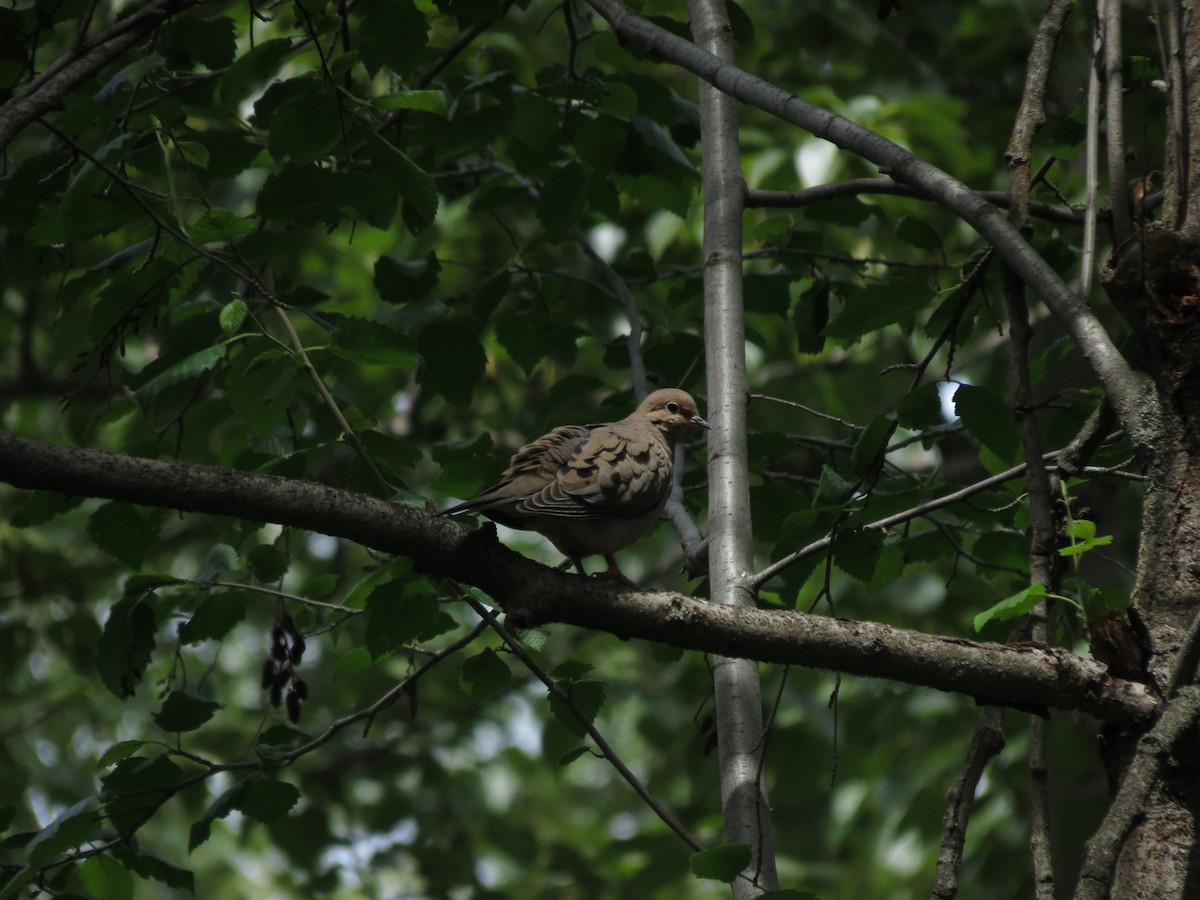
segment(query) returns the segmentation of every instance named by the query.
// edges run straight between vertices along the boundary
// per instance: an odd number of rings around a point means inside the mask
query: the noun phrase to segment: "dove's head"
[[[708,429],[709,425],[699,414],[695,401],[687,392],[677,389],[664,389],[653,392],[642,401],[634,415],[643,418],[656,428],[671,442],[684,430],[694,425],[698,425]]]

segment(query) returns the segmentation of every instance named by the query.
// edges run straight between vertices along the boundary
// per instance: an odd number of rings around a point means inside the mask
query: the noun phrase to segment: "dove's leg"
[[[608,565],[607,571],[598,574],[598,576],[608,578],[619,582],[635,590],[641,591],[644,590],[641,586],[623,574],[612,554],[605,554],[604,557]]]

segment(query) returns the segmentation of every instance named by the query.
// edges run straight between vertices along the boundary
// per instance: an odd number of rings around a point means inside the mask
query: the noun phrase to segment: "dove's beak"
[[[697,414],[689,419],[693,424],[698,425],[706,429],[711,429],[710,424],[703,418]]]

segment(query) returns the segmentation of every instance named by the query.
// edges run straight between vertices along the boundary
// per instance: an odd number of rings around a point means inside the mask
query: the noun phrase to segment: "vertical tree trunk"
[[[1200,608],[1200,1],[1170,0],[1164,29],[1168,38],[1168,136],[1164,181],[1164,213],[1161,225],[1143,223],[1136,198],[1133,205],[1134,235],[1115,251],[1103,274],[1106,289],[1139,332],[1145,368],[1154,380],[1161,410],[1157,441],[1140,449],[1147,477],[1138,573],[1133,596],[1133,620],[1141,629],[1147,676],[1167,699],[1196,678],[1196,633],[1193,626]],[[1200,897],[1200,854],[1197,847],[1197,820],[1200,815],[1200,741],[1192,727],[1174,745],[1138,816],[1139,820],[1120,849],[1110,896],[1124,898]],[[1132,752],[1131,736],[1117,736],[1109,761],[1114,782],[1123,777]],[[1113,204],[1124,203],[1123,186],[1112,185]]]

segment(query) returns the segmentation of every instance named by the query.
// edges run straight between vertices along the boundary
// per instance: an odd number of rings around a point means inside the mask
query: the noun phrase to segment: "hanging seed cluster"
[[[271,631],[271,650],[262,667],[262,688],[268,692],[271,705],[276,708],[285,705],[289,721],[295,724],[299,721],[301,704],[309,696],[306,682],[298,676],[295,669],[301,663],[306,646],[304,638],[296,628],[291,616],[285,612]]]

